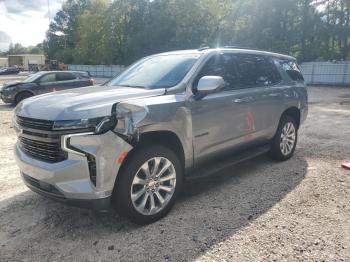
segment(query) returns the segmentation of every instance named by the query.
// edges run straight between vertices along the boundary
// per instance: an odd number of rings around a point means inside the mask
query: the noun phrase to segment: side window
[[[281,77],[275,65],[270,59],[263,56],[257,55],[247,55],[243,54],[236,56],[236,60],[239,82],[240,86],[245,88],[274,85],[281,81]]]
[[[58,72],[60,73],[56,73],[56,80],[59,81],[67,81],[76,79],[76,76],[71,73],[65,72]]]
[[[193,86],[195,90],[200,79],[204,76],[220,76],[224,79],[225,83],[224,90],[231,90],[237,88],[237,74],[235,69],[234,58],[233,54],[220,54],[212,57],[208,60],[197,76],[195,80]]]
[[[39,82],[42,83],[54,82],[56,81],[56,77],[54,73],[49,73],[51,74],[47,74],[43,76],[39,79]]]
[[[281,60],[280,63],[282,67],[293,81],[304,81],[304,79],[300,69],[296,61],[290,60]]]

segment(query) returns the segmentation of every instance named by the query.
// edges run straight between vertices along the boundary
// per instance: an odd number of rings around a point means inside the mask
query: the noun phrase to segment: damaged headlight
[[[53,126],[53,130],[81,130],[93,132],[97,134],[99,134],[104,133],[114,128],[116,124],[115,118],[111,116],[107,116],[105,117],[101,117],[89,119],[67,120],[61,120],[55,121]]]
[[[116,124],[114,131],[119,134],[129,138],[130,139],[135,139],[133,138],[139,139],[139,134],[137,126],[144,120],[149,112],[147,106],[141,101],[133,101],[133,103],[126,103],[122,102],[117,104],[114,104],[112,110],[112,115],[117,119]]]

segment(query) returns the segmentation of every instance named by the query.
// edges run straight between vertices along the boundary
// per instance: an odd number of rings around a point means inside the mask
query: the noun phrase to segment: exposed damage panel
[[[136,99],[117,103],[113,106],[112,113],[117,119],[117,124],[113,131],[126,139],[126,141],[135,146],[139,140],[141,135],[151,132],[170,132],[176,135],[181,142],[185,157],[185,167],[191,167],[193,162],[192,139],[192,123],[191,112],[186,106],[186,94],[173,94],[175,95],[170,95],[151,97],[140,99]]]
[[[96,186],[97,190],[102,190],[112,192],[117,174],[121,165],[121,161],[118,161],[120,156],[127,153],[132,150],[132,146],[124,140],[110,131],[105,134],[101,135],[89,135],[89,134],[70,137],[70,146],[75,148],[87,154],[93,155],[96,163],[96,169],[98,176]]]
[[[123,136],[127,137],[129,141],[138,142],[139,138],[139,129],[140,123],[146,119],[148,114],[149,114],[149,110],[146,104],[138,101],[133,102],[135,103],[128,103],[122,102],[114,105],[112,111],[112,115],[116,116],[117,122],[116,126],[113,131]]]

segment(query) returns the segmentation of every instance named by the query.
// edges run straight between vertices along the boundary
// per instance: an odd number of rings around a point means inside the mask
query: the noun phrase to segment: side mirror
[[[223,78],[219,76],[204,76],[199,80],[197,88],[197,94],[201,96],[220,91],[225,86],[225,82]]]

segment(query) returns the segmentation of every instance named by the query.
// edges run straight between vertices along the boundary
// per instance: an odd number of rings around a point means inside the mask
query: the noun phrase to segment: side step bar
[[[187,174],[186,179],[194,179],[212,175],[241,162],[251,159],[268,152],[270,149],[270,145],[266,145],[262,146],[237,152],[232,155],[224,157],[210,164],[202,166]]]

